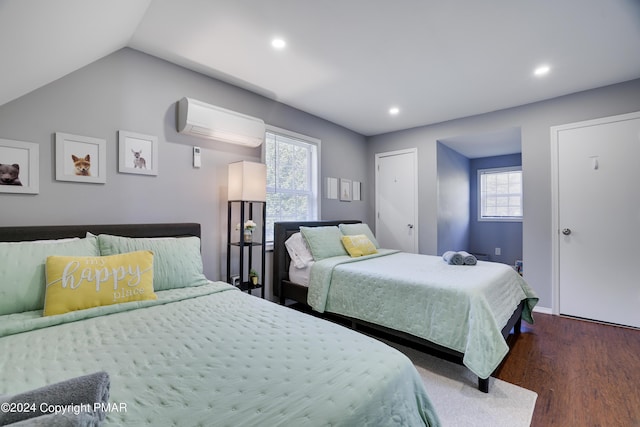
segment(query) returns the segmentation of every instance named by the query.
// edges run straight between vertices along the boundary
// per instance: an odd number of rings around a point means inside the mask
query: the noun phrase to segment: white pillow
[[[285,246],[293,263],[296,268],[303,268],[313,261],[313,256],[304,238],[299,231],[288,238],[285,242]]]

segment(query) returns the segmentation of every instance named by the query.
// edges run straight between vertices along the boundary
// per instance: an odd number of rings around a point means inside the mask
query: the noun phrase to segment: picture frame
[[[106,140],[98,138],[69,134],[56,131],[55,136],[56,180],[61,181],[81,182],[88,183],[102,184],[106,183],[106,176],[107,172],[106,167]]]
[[[0,193],[12,193],[35,194],[39,194],[39,145],[35,143],[4,139],[0,139]]]
[[[338,199],[338,179],[336,178],[331,177],[327,177],[326,193],[326,197],[327,199],[331,199],[333,200]]]
[[[340,201],[351,201],[352,199],[352,181],[348,179],[341,178],[340,181]]]
[[[129,131],[119,130],[118,135],[119,167],[118,172],[123,173],[136,174],[158,176],[158,139],[156,136],[146,135]]]
[[[355,201],[360,201],[361,199],[361,182],[357,181],[353,181],[353,185],[352,200]]]

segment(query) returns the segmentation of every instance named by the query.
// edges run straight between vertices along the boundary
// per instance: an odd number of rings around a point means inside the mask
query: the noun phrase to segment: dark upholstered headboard
[[[172,237],[195,236],[200,237],[201,229],[200,224],[196,223],[160,223],[156,224],[117,224],[95,225],[65,225],[0,227],[0,241],[8,242],[42,240],[67,238],[74,237],[85,237],[86,233],[90,232],[94,234],[109,234],[130,237]]]
[[[291,260],[284,244],[287,239],[293,234],[299,231],[300,226],[310,227],[325,226],[336,226],[340,224],[345,224],[362,223],[358,220],[330,220],[325,221],[302,221],[274,222],[274,244],[272,276],[272,283],[274,296],[280,296],[280,291],[283,280],[288,280],[289,276],[289,265]]]

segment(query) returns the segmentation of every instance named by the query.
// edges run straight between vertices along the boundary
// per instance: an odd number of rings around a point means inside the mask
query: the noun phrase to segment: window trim
[[[513,166],[490,168],[483,168],[477,169],[477,181],[476,185],[477,189],[477,222],[523,222],[524,216],[524,194],[523,181],[520,196],[522,208],[522,215],[518,216],[500,217],[482,216],[482,175],[494,173],[520,171],[523,180],[522,165]]]
[[[316,201],[315,206],[315,220],[319,220],[321,217],[321,203],[322,199],[321,194],[321,187],[322,183],[321,172],[321,140],[310,136],[267,124],[265,127],[265,141],[262,145],[261,154],[261,159],[262,163],[266,163],[266,134],[267,132],[291,138],[300,140],[306,143],[311,144],[316,146],[316,156],[317,158],[316,165],[312,165],[312,169],[315,166],[316,185],[315,192],[315,197]],[[267,241],[267,250],[273,250],[273,241]]]

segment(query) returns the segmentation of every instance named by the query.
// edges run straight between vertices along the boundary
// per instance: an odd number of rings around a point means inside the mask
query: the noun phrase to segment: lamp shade
[[[228,164],[228,200],[255,201],[266,202],[266,164],[244,161]]]

